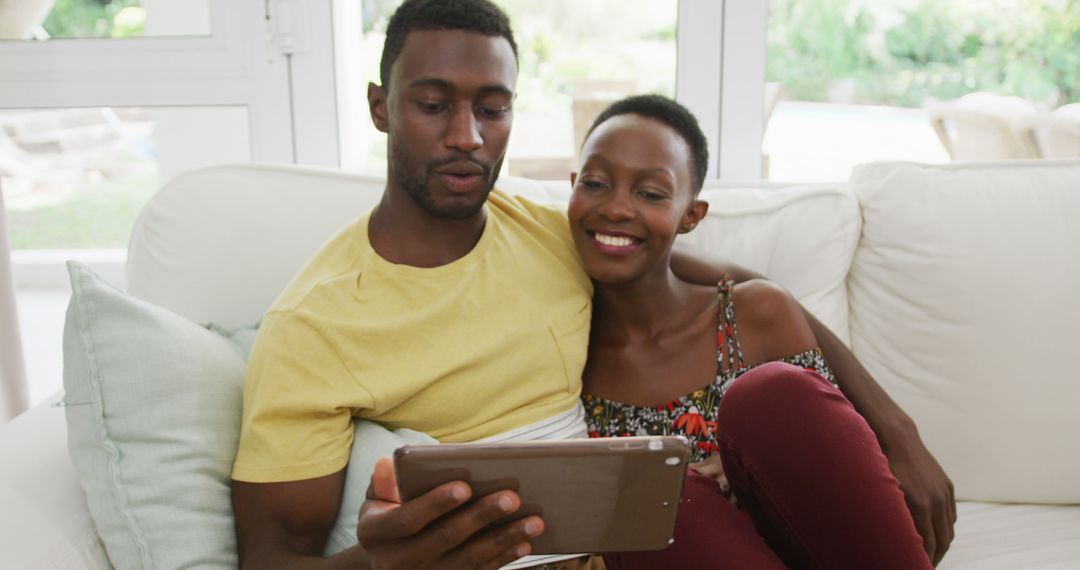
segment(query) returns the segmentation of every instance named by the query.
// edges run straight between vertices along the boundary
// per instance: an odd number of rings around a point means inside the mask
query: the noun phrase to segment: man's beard
[[[391,147],[391,161],[397,184],[407,194],[424,210],[435,217],[456,220],[467,219],[477,214],[481,209],[496,181],[503,161],[501,157],[492,167],[467,155],[454,156],[443,160],[422,164],[411,163],[407,158],[408,153]],[[437,168],[451,163],[467,161],[479,166],[483,171],[480,175],[487,185],[477,203],[457,203],[446,205],[436,204],[428,185]]]

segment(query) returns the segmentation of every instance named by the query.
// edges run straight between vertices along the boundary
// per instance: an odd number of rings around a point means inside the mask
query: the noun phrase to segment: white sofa
[[[709,218],[686,240],[765,273],[785,286],[850,345],[871,372],[918,422],[924,438],[953,479],[960,500],[956,539],[941,568],[1080,568],[1080,371],[1073,359],[1080,334],[1080,161],[1016,161],[933,166],[881,162],[858,168],[848,183],[780,187],[767,185],[715,185],[702,194],[712,204]],[[129,247],[128,292],[195,321],[231,326],[253,324],[308,256],[339,227],[374,204],[382,189],[382,179],[291,166],[223,166],[182,175],[153,198],[138,221]],[[45,402],[0,428],[0,568],[111,568],[67,452],[64,413]],[[566,200],[569,184],[504,178],[499,187],[541,200]]]

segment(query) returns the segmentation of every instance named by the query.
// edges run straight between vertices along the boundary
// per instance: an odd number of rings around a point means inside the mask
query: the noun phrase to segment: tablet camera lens
[[[665,463],[670,466],[675,466],[679,465],[681,461],[679,457],[674,457],[674,456],[666,459]]]

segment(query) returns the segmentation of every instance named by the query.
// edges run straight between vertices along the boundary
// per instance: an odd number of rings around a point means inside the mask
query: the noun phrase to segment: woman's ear
[[[386,91],[382,86],[369,82],[367,90],[367,97],[369,105],[369,110],[372,121],[375,127],[380,131],[384,133],[388,132],[388,118],[387,107],[388,103]]]
[[[694,199],[685,212],[680,222],[678,232],[681,233],[687,233],[694,229],[697,225],[705,216],[708,210],[709,204],[705,200]]]

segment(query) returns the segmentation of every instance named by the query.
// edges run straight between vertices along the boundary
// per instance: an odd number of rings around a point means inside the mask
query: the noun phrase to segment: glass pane
[[[884,159],[936,162],[971,159],[1029,158],[1052,155],[1044,143],[1049,109],[1080,100],[1080,54],[1075,39],[1080,36],[1080,14],[1071,0],[876,0],[770,0],[768,47],[767,129],[764,144],[768,178],[786,181],[845,180],[856,163]]]
[[[250,161],[247,108],[241,107],[153,108],[92,108],[0,111],[0,185],[3,189],[12,249],[125,248],[137,214],[150,196],[177,173],[212,164]]]
[[[514,111],[514,124],[504,172],[529,177],[567,179],[583,133],[603,108],[616,99],[633,93],[652,92],[673,96],[675,84],[677,0],[495,0],[509,15],[519,49],[520,67]],[[353,107],[342,110],[343,162],[347,168],[386,171],[385,136],[374,129],[368,116],[364,89],[368,81],[378,82],[378,67],[387,21],[401,0],[366,0],[355,22],[345,27],[357,30],[361,39],[339,50],[339,78],[347,88],[340,100]]]
[[[175,36],[205,36],[210,34],[210,0],[15,0],[0,3],[0,39],[27,39],[44,40],[51,39],[152,37]]]

